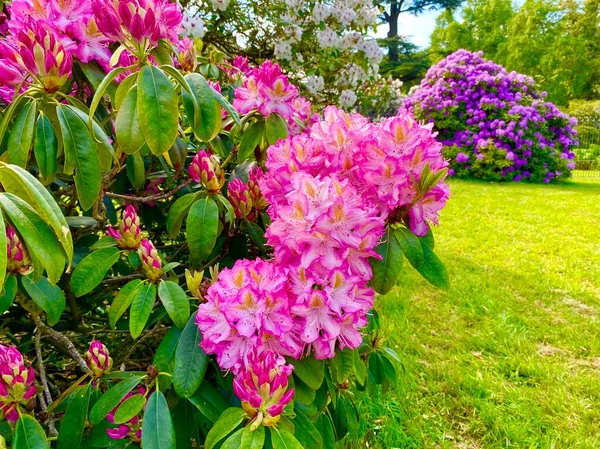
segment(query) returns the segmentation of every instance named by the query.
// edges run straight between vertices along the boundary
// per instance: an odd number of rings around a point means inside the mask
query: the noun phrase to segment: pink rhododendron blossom
[[[293,366],[286,363],[283,357],[269,351],[258,353],[253,348],[248,356],[248,363],[236,375],[233,381],[233,390],[240,400],[242,407],[251,419],[250,429],[255,431],[260,425],[273,426],[278,422],[285,406],[293,399],[294,389],[288,390],[288,379],[293,370]]]
[[[32,367],[26,367],[22,355],[15,346],[7,346],[0,344],[0,418],[7,419],[10,423],[15,423],[19,417],[18,406],[27,404],[34,396],[36,392],[35,382],[35,373]]]
[[[138,414],[126,422],[119,425],[115,428],[107,428],[106,432],[109,437],[116,440],[127,438],[137,442],[141,441],[142,433],[142,420],[140,414]],[[142,395],[147,401],[147,388],[144,386],[139,386],[133,391],[126,394],[120,402],[106,417],[109,422],[113,424],[115,423],[115,414],[121,405],[128,399],[134,395]]]

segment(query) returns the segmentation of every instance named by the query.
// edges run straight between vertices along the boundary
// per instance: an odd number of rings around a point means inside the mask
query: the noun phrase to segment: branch
[[[44,388],[43,393],[45,398],[45,402],[42,402],[42,411],[46,411],[46,404],[50,405],[53,402],[50,392],[46,375],[45,367],[43,361],[41,347],[41,332],[38,327],[35,334],[35,348],[36,356],[38,360],[38,369],[43,388]]]
[[[165,193],[157,194],[149,196],[139,197],[141,196],[126,195],[118,194],[110,192],[106,192],[105,195],[109,197],[120,199],[131,202],[145,203],[159,200],[166,199],[189,185],[192,182],[189,180],[184,183]]]

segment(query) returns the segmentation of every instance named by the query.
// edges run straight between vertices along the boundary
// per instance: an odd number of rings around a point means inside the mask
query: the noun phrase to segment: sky
[[[408,37],[408,41],[409,41],[421,47],[428,47],[430,42],[430,37],[435,27],[435,20],[442,11],[428,11],[416,17],[409,14],[401,14],[399,20],[399,34]],[[388,29],[387,24],[383,24],[378,27],[375,37],[380,38],[386,37]]]

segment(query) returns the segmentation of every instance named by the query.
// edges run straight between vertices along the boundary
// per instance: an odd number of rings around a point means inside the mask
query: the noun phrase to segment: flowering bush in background
[[[3,322],[0,349],[0,446],[48,448],[126,447],[130,448],[223,447],[332,447],[349,432],[357,432],[357,414],[351,387],[372,392],[395,383],[397,354],[384,346],[373,298],[393,289],[405,257],[433,286],[448,287],[448,275],[435,253],[431,228],[448,199],[447,166],[431,125],[421,125],[408,112],[378,122],[328,105],[320,116],[277,63],[267,60],[255,67],[241,56],[229,57],[212,48],[204,54],[198,23],[183,15],[178,5],[165,0],[71,1],[15,0],[8,9],[7,35],[0,37],[0,78],[4,80],[0,129],[0,246],[0,312]],[[213,2],[215,10],[227,11],[227,2]],[[357,20],[349,12],[335,20]],[[76,34],[83,25],[89,34]]]
[[[546,182],[567,178],[574,167],[574,154],[570,149],[577,143],[575,126],[577,121],[561,111],[553,104],[545,100],[546,92],[539,93],[535,90],[532,78],[512,72],[508,73],[502,66],[483,59],[483,54],[459,50],[432,67],[418,89],[405,102],[405,106],[419,118],[434,122],[440,140],[445,146],[444,155],[451,160],[451,169],[457,176],[471,176],[483,179]]]

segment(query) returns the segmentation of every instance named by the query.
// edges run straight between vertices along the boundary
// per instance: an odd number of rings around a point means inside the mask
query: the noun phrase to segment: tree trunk
[[[387,36],[390,41],[388,44],[388,57],[390,63],[398,63],[398,21],[401,4],[398,0],[391,0],[390,5],[390,13],[386,17],[389,26],[389,30]]]

